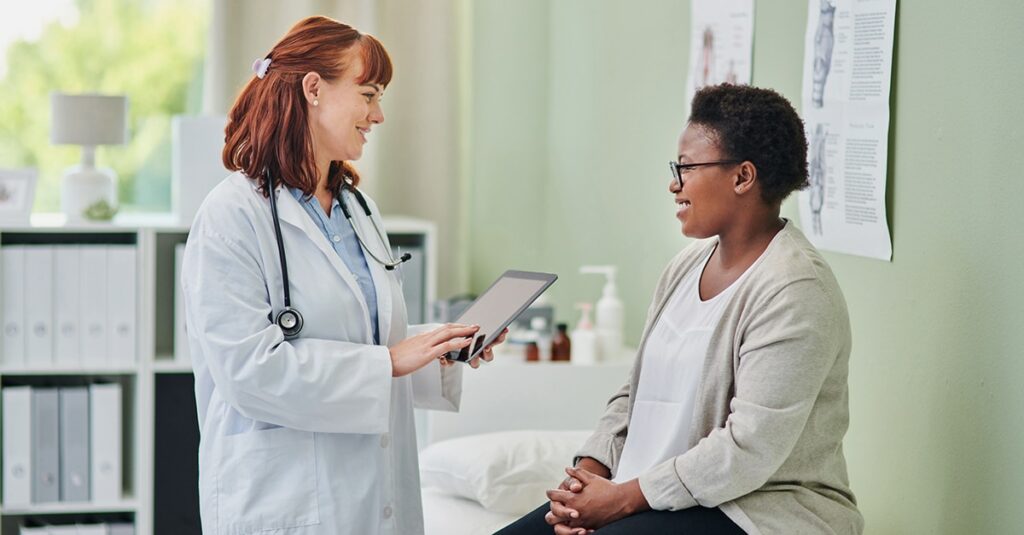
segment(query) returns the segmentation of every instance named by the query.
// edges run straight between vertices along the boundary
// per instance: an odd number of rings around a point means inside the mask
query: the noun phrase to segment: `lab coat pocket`
[[[215,468],[217,472],[217,535],[242,535],[264,531],[314,525],[320,522],[318,504],[315,440],[314,434],[285,428],[277,428],[224,437],[220,441],[219,458]]]

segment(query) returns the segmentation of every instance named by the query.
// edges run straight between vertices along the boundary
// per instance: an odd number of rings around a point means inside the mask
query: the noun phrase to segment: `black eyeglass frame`
[[[731,165],[741,163],[746,160],[722,160],[718,161],[693,163],[680,163],[673,161],[669,161],[670,171],[673,177],[677,182],[681,190],[683,186],[682,170],[688,170],[704,166],[721,165]]]

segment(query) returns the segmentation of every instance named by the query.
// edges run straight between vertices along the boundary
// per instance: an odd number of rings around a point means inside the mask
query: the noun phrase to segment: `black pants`
[[[595,531],[595,535],[745,535],[744,531],[734,523],[718,508],[695,507],[678,511],[647,511],[617,521]],[[553,527],[547,524],[544,519],[546,513],[550,511],[550,505],[546,503],[498,532],[494,535],[549,535],[553,533]]]

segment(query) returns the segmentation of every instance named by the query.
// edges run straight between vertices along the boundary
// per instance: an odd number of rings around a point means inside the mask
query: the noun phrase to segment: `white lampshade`
[[[127,138],[127,119],[128,101],[126,96],[120,95],[76,94],[51,93],[51,144],[70,144],[90,146],[126,143]]]

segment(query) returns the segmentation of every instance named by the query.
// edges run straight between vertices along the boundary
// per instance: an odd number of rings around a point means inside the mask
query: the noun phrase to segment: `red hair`
[[[253,77],[240,93],[228,115],[222,159],[227,170],[240,170],[257,181],[262,192],[264,170],[270,171],[276,182],[302,190],[307,195],[315,194],[318,177],[302,80],[307,73],[316,72],[325,80],[332,81],[342,76],[348,66],[351,51],[360,53],[364,70],[357,83],[374,83],[386,88],[392,77],[392,65],[388,53],[377,39],[338,21],[323,16],[315,16],[301,20],[275,45],[267,56],[272,61],[263,79]],[[332,161],[328,175],[328,189],[337,191],[346,175],[357,185],[360,176],[348,161]]]

